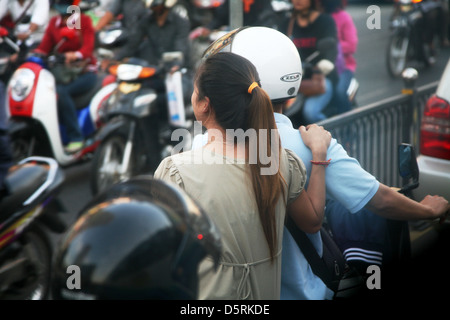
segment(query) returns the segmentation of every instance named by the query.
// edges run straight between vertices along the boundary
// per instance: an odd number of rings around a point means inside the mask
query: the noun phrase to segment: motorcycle
[[[4,182],[5,187],[0,194],[0,299],[29,299],[42,300],[48,298],[51,272],[51,266],[53,255],[53,251],[49,236],[49,231],[60,234],[64,232],[67,227],[58,215],[62,209],[56,197],[64,180],[63,172],[55,160],[51,158],[39,157],[31,157],[23,160],[9,170]]]
[[[325,59],[320,60],[315,67],[311,62],[322,52],[326,52],[334,48],[336,44],[336,40],[332,38],[325,38],[318,41],[317,46],[318,49],[309,56],[302,62],[303,72],[302,71],[304,77],[309,77],[314,72],[318,72],[326,76],[330,72],[334,69],[334,63],[329,60]],[[306,122],[303,118],[303,114],[304,96],[299,93],[296,97],[289,100],[283,112],[288,117],[289,117],[295,127],[306,124]],[[352,108],[356,108],[356,97],[359,87],[359,83],[355,76],[353,76],[347,89],[347,95],[351,104]],[[330,117],[338,114],[334,107],[333,98],[323,112],[329,117]]]
[[[124,45],[129,35],[129,33],[127,29],[123,27],[121,20],[117,20],[110,24],[97,34],[96,43],[96,56],[101,60],[111,60],[114,56],[114,52],[120,48]]]
[[[99,144],[94,154],[90,178],[91,189],[93,194],[99,193],[110,185],[130,178],[135,175],[154,171],[162,159],[170,154],[177,142],[171,141],[172,129],[177,128],[189,129],[192,122],[189,118],[192,114],[192,107],[186,103],[188,99],[183,97],[181,80],[183,69],[172,74],[169,72],[171,64],[177,59],[182,59],[182,52],[168,52],[163,55],[163,64],[159,66],[149,64],[144,60],[136,58],[129,58],[126,62],[117,64],[110,67],[110,72],[118,78],[115,84],[116,88],[105,102],[101,110],[100,117],[105,124],[96,135],[96,140]],[[161,111],[157,100],[158,96],[156,90],[145,83],[161,75],[165,77],[166,94],[168,110],[168,120],[161,118]],[[183,142],[190,143],[189,136],[183,136]]]
[[[81,150],[72,154],[66,153],[63,146],[68,143],[64,125],[59,124],[55,77],[51,70],[56,66],[64,64],[64,56],[54,54],[44,57],[34,53],[14,72],[8,84],[7,91],[7,103],[10,113],[8,133],[10,137],[15,161],[34,155],[49,156],[55,158],[61,166],[65,166],[80,162],[91,158],[96,145],[91,138],[95,131],[102,125],[98,118],[98,114],[101,103],[111,92],[113,88],[107,85],[103,86],[101,75],[96,84],[87,92],[78,96],[74,100],[77,107],[78,120],[85,139],[85,144]],[[73,29],[66,28],[61,31],[63,35],[63,41],[69,41],[76,35]]]
[[[360,297],[364,294],[373,294],[372,290],[368,290],[367,279],[370,275],[370,268],[377,267],[382,269],[384,280],[391,278],[383,284],[384,290],[394,284],[397,279],[405,274],[401,270],[411,263],[412,253],[412,238],[418,238],[411,235],[410,231],[415,232],[408,221],[388,219],[373,213],[366,208],[352,215],[344,206],[334,199],[327,199],[324,222],[321,230],[324,241],[324,259],[331,273],[333,272],[336,263],[335,258],[327,257],[328,253],[325,249],[325,243],[331,247],[335,245],[339,248],[335,255],[344,260],[345,269],[344,277],[340,279],[339,288],[336,292],[335,299]],[[414,148],[411,144],[399,144],[398,149],[398,173],[403,179],[402,187],[393,189],[411,198],[411,191],[419,186],[419,173]],[[311,253],[305,250],[305,257],[311,260],[311,265],[315,266],[314,260],[310,257]],[[350,277],[345,276],[350,271]],[[300,238],[299,245],[303,245]]]
[[[438,41],[437,36],[439,32],[438,19],[438,12],[441,8],[437,1],[410,0],[398,0],[390,23],[391,34],[388,43],[386,54],[386,65],[389,75],[394,78],[399,77],[404,69],[413,63],[421,63],[426,67],[433,65],[435,59],[434,56]]]

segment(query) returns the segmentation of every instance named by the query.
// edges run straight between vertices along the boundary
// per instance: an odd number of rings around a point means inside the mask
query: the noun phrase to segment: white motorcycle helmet
[[[266,91],[273,102],[279,102],[296,96],[299,89],[302,77],[302,65],[300,56],[297,49],[291,39],[282,33],[274,29],[267,27],[251,26],[249,27],[242,27],[231,31],[214,42],[204,51],[203,58],[205,59],[209,56],[221,51],[226,51],[241,55],[246,58],[254,64],[259,74],[260,78],[261,87]]]

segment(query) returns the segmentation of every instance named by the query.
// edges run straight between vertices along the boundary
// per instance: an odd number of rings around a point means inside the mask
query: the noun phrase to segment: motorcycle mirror
[[[0,27],[0,37],[5,37],[9,35],[7,34],[9,34],[7,29],[3,27]]]
[[[400,176],[405,179],[412,179],[413,184],[417,184],[419,179],[419,171],[415,151],[414,147],[412,145],[403,143],[399,145],[398,150],[398,168]]]

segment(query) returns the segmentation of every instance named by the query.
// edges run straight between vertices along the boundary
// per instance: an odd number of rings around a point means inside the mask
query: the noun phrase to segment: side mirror
[[[0,26],[0,37],[4,37],[8,36],[9,33],[7,29],[3,27]]]
[[[416,156],[415,150],[413,146],[409,144],[400,144],[398,148],[398,168],[400,176],[406,181],[412,181],[412,182],[403,187],[402,190],[407,191],[418,187],[419,183],[419,171]]]

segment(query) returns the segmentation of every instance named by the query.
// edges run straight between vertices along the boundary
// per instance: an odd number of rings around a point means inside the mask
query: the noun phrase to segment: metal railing
[[[438,82],[434,82],[416,89],[413,94],[401,94],[345,113],[320,122],[344,148],[350,156],[358,160],[362,167],[376,177],[380,182],[393,187],[401,185],[401,178],[398,173],[397,164],[397,148],[400,143],[411,143],[419,153],[420,125],[423,109],[429,96],[436,91]]]

